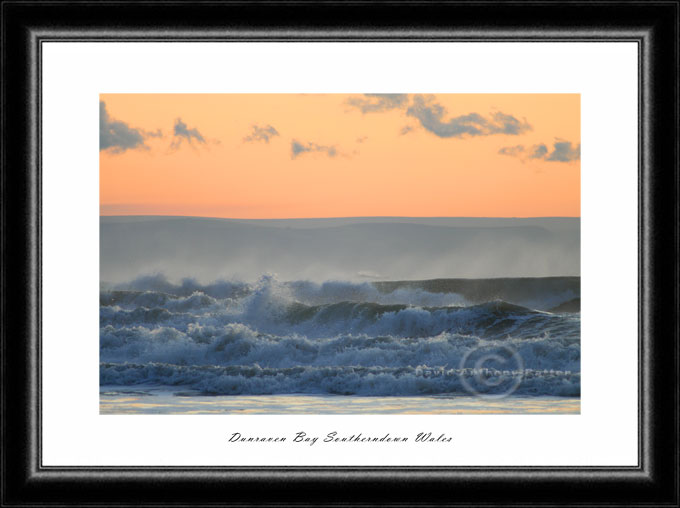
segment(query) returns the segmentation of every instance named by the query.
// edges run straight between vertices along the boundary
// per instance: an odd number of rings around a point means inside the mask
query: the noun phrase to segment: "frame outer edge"
[[[20,332],[23,327],[27,341],[19,346],[3,323],[3,408],[21,412],[28,424],[23,430],[11,425],[3,412],[2,433],[3,445],[9,437],[13,443],[3,451],[2,502],[33,503],[44,486],[58,482],[83,480],[89,474],[84,471],[52,471],[40,468],[40,407],[41,261],[41,194],[40,117],[41,41],[37,31],[23,25],[25,46],[8,59],[6,37],[8,22],[6,15],[7,4],[3,3],[3,96],[2,245],[2,308],[3,320],[21,323],[12,331]],[[657,162],[654,156],[661,138],[656,115],[662,108],[658,95],[667,84],[658,80],[654,72],[661,59],[655,56],[659,50],[653,30],[648,30],[642,45],[641,106],[646,113],[641,127],[640,236],[641,253],[649,257],[653,245],[662,243],[659,232],[670,233],[668,223],[662,224],[653,196],[660,194],[658,188],[650,189],[651,173]],[[653,346],[662,339],[655,324],[660,320],[653,310],[642,305],[640,315],[643,344],[641,360],[641,444],[642,469],[636,474],[629,470],[619,476],[645,489],[656,490],[656,501],[666,504],[678,502],[677,477],[673,482],[673,499],[668,498],[668,463],[660,465],[653,452],[659,447],[653,421],[658,418],[659,389],[668,390],[668,386],[660,386],[660,377],[653,372]],[[674,300],[662,306],[674,316],[674,377],[677,382],[678,298],[678,209],[677,122],[677,67],[673,91],[675,130],[669,135],[675,137],[675,168],[669,168],[674,184],[664,190],[676,200],[671,210],[674,220],[673,244],[660,264],[647,275],[641,264],[640,294],[644,301],[658,301],[654,294],[668,261],[674,261]],[[7,367],[9,357],[18,358],[17,348],[21,348],[26,363],[23,369],[15,366],[15,375],[21,370],[28,393],[18,395],[9,391],[12,386]],[[15,121],[23,110],[24,121],[17,130],[25,134],[26,149],[12,147],[7,121],[8,111]],[[172,480],[179,471],[149,471],[148,481]],[[12,92],[23,91],[19,96],[13,95],[12,104],[8,102],[7,83],[10,74],[14,83],[27,77],[22,90],[21,84],[12,88]],[[677,57],[677,3],[673,2],[676,18],[672,58]],[[674,467],[669,471],[677,473],[677,408],[676,404]],[[8,229],[22,242],[17,247],[9,245]],[[23,284],[27,293],[22,301],[21,294],[8,294],[10,289],[17,289]],[[184,475],[185,479],[199,480],[203,473]],[[137,475],[129,470],[119,475],[120,479]],[[665,497],[659,490],[660,482],[665,484]],[[677,383],[672,394],[677,405]],[[7,170],[24,166],[25,171]],[[597,472],[590,481],[598,483]],[[8,480],[21,482],[14,487]],[[15,462],[19,456],[21,464]]]

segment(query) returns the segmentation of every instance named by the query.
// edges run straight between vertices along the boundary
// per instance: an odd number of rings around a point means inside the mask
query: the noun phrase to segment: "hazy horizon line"
[[[189,215],[155,214],[100,214],[99,217],[156,217],[183,218],[221,219],[228,220],[248,220],[252,221],[261,220],[307,220],[330,219],[388,219],[392,218],[403,219],[580,219],[582,216],[414,216],[398,215],[392,216],[388,215],[364,216],[337,216],[315,217],[280,217],[262,218],[226,217],[211,216]]]

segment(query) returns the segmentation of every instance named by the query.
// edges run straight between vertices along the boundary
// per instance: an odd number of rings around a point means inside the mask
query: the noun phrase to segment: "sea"
[[[387,281],[281,280],[268,273],[250,282],[223,280],[205,284],[189,278],[173,282],[158,274],[140,277],[126,283],[102,284],[100,291],[100,414],[578,414],[580,410],[580,277],[471,278]]]

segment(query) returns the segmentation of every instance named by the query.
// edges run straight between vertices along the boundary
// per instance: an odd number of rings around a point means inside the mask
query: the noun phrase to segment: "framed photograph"
[[[107,414],[575,414],[580,414],[580,94],[249,94],[100,94],[100,414]],[[230,443],[269,438],[265,427],[256,436],[233,431]],[[171,125],[170,133],[133,126],[154,123]],[[299,430],[294,434],[315,444],[322,436]],[[389,433],[345,439],[397,439]],[[474,111],[498,109],[485,116]]]
[[[253,504],[678,505],[678,483],[678,2],[582,4],[429,2],[421,3],[31,3],[3,1],[3,257],[2,261],[3,429],[2,503],[8,505],[75,504],[166,505]]]

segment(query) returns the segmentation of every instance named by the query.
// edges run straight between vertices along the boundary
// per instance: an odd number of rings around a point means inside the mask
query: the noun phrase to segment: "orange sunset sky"
[[[240,218],[284,218],[372,216],[503,217],[580,216],[580,95],[574,94],[214,94],[101,94],[100,99],[100,215],[172,215]]]

